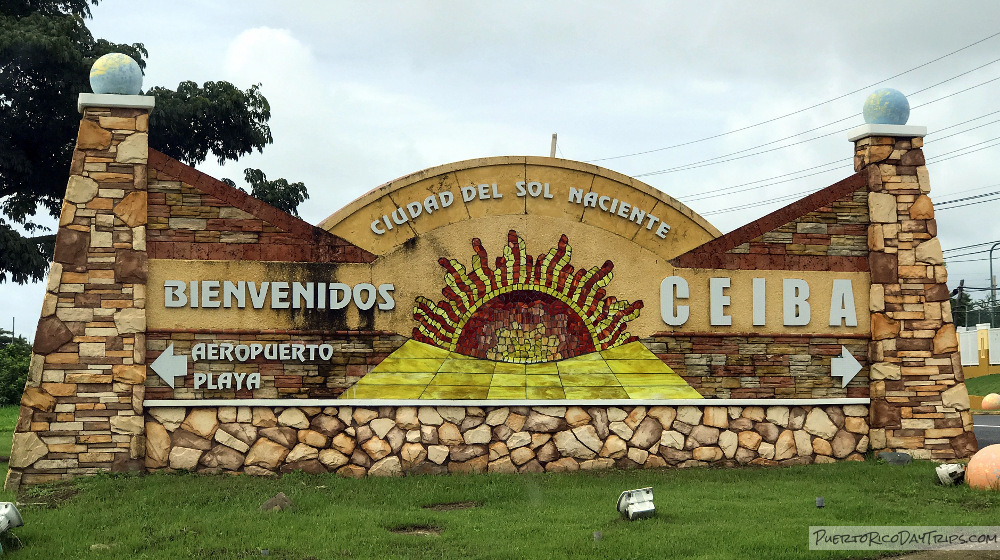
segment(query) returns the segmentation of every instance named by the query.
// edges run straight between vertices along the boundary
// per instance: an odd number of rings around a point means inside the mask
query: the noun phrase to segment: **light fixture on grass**
[[[965,474],[965,467],[960,464],[943,464],[936,467],[936,473],[941,484],[946,486],[950,486],[961,483]]]
[[[4,532],[11,528],[24,526],[22,518],[14,503],[8,502],[0,502],[0,533]]]
[[[652,487],[646,488],[624,491],[620,496],[617,503],[617,508],[619,512],[629,520],[651,517],[655,514]]]
[[[9,529],[15,527],[20,527],[24,525],[22,518],[14,503],[8,502],[0,502],[0,533],[6,532]],[[3,549],[0,545],[0,554],[3,554]]]

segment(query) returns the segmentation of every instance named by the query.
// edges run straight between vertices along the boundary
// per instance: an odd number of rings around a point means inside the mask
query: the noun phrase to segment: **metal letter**
[[[850,279],[834,279],[832,289],[829,320],[829,326],[841,326],[843,320],[844,325],[850,327],[856,327],[858,323],[856,313],[852,282]]]
[[[187,297],[185,291],[187,284],[182,281],[168,280],[164,282],[164,304],[166,308],[184,307],[187,303]]]
[[[689,319],[689,306],[683,305],[674,306],[675,292],[678,299],[687,299],[689,296],[689,286],[684,278],[677,276],[665,277],[661,284],[660,292],[661,314],[663,320],[667,325],[676,326],[681,326]]]
[[[809,292],[809,285],[805,280],[799,279],[791,279],[785,278],[783,282],[784,326],[802,326],[807,325],[810,321],[810,306],[808,302]]]
[[[725,314],[725,307],[730,305],[730,296],[724,295],[724,290],[730,287],[731,283],[731,279],[727,277],[710,278],[710,324],[714,326],[725,326],[732,325],[732,317]]]
[[[766,324],[766,282],[765,278],[752,278],[753,305],[753,326],[762,326]]]

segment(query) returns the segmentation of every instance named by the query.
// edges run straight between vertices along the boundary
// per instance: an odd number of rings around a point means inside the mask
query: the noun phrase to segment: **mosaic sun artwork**
[[[577,270],[570,264],[572,249],[565,234],[548,253],[535,259],[526,252],[524,240],[511,229],[502,256],[496,258],[495,268],[490,268],[487,252],[478,238],[473,240],[472,268],[468,270],[457,260],[441,258],[439,262],[446,271],[444,299],[437,303],[419,296],[413,314],[419,325],[413,331],[413,339],[470,356],[508,362],[531,363],[554,361],[595,351],[608,349],[636,340],[626,330],[628,321],[637,317],[643,306],[642,302],[629,303],[607,295],[605,288],[612,280],[613,263],[609,260],[603,266]]]
[[[638,317],[643,307],[642,301],[628,302],[607,294],[606,289],[612,280],[614,264],[608,259],[602,266],[576,269],[571,263],[572,248],[566,235],[562,235],[556,246],[536,259],[527,253],[524,240],[512,229],[502,253],[490,269],[488,253],[478,238],[472,240],[472,266],[468,269],[456,259],[438,259],[445,272],[442,299],[436,303],[419,295],[415,302],[413,338],[383,361],[344,394],[344,398],[435,399],[699,399],[700,395],[628,331],[628,321]]]

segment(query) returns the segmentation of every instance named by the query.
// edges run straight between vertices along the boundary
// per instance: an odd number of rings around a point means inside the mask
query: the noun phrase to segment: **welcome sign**
[[[81,122],[10,462],[7,488],[111,470],[183,470],[267,475],[298,470],[360,476],[463,472],[536,472],[580,469],[752,464],[799,464],[862,459],[869,450],[903,450],[919,458],[946,460],[970,455],[976,446],[961,369],[919,127],[867,125],[853,136],[856,173],[725,235],[671,196],[629,177],[589,164],[541,157],[493,157],[430,168],[382,185],[313,226],[146,146],[151,97],[83,94]]]
[[[376,332],[394,335],[397,347],[365,363],[364,375],[345,380],[340,399],[447,400],[699,399],[707,396],[677,373],[680,365],[654,351],[660,338],[682,339],[696,333],[755,334],[772,340],[783,335],[833,337],[824,353],[850,345],[865,362],[863,347],[855,342],[869,333],[869,275],[863,270],[725,270],[682,266],[672,260],[722,235],[677,200],[637,181],[593,166],[545,158],[492,158],[430,169],[383,186],[326,219],[320,227],[371,254],[365,262],[329,264],[256,262],[151,260],[149,326],[155,329],[218,329],[222,325],[253,325],[263,330]],[[333,347],[329,340],[290,342],[287,357],[252,351],[268,346],[217,336],[207,346],[234,350],[209,354],[192,345],[192,382],[174,386],[174,396],[213,398],[269,392],[266,381],[243,390],[226,375],[211,373],[225,367],[252,374],[253,364],[329,369],[333,353],[313,350]],[[867,209],[857,204],[852,212],[810,217],[808,234],[792,233],[790,240],[825,256],[837,242],[859,255],[864,250]],[[828,370],[812,376],[810,388],[847,396],[847,387],[837,387]],[[314,396],[319,387],[310,387],[304,373],[299,395]],[[175,351],[187,344],[172,339]]]

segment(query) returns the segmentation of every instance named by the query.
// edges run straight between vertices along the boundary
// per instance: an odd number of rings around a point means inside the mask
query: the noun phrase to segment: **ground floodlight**
[[[8,502],[0,502],[0,533],[4,532],[11,528],[24,526],[22,518],[14,503]]]
[[[965,469],[963,465],[959,464],[943,464],[936,467],[936,473],[942,485],[949,486],[961,483],[964,477]]]
[[[9,529],[15,527],[20,527],[24,525],[22,518],[14,503],[8,502],[0,502],[0,533],[6,532]],[[3,549],[0,545],[0,554],[3,554]]]
[[[617,503],[617,508],[619,512],[629,520],[651,517],[655,514],[652,487],[646,488],[624,491],[620,496]]]

